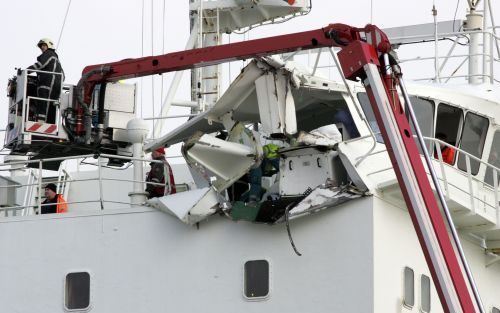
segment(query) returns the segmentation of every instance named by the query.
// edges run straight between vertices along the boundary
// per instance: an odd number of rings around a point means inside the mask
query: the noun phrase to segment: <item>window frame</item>
[[[494,190],[494,186],[493,169],[485,165],[486,168],[484,172],[483,181],[484,182],[486,187],[491,189]],[[495,149],[493,145],[496,141],[498,135],[499,140],[500,138],[500,128],[495,129],[494,127],[491,131],[493,132],[491,140],[490,148],[487,155],[484,157],[488,157],[486,159],[486,161],[490,165],[493,149]],[[488,175],[492,175],[491,176],[491,181],[487,180],[487,178],[490,178]],[[498,180],[499,187],[500,189],[500,177]]]
[[[473,153],[469,152],[462,148],[464,132],[467,120],[469,114],[474,115],[487,121],[486,129],[486,133],[484,137],[483,145],[481,149],[481,153],[476,157],[482,160],[485,153],[486,141],[487,136],[490,129],[491,123],[490,119],[486,116],[482,115],[477,112],[471,111],[465,111],[459,139],[458,143],[457,148],[470,154],[474,155]],[[467,156],[459,151],[457,151],[455,155],[454,164],[456,168],[465,173],[467,173],[467,168],[462,168],[460,162],[462,154],[464,159],[464,164]],[[471,176],[477,177],[481,171],[482,164],[478,161],[471,159]],[[472,162],[478,162],[477,171],[474,171]]]
[[[413,309],[415,306],[415,272],[411,267],[407,266],[406,265],[403,269],[403,295],[402,300],[403,306],[409,309]],[[406,287],[407,285],[406,280],[407,276],[406,275],[407,269],[411,271],[412,275],[412,297],[413,303],[410,304],[406,302],[406,298],[407,292]]]
[[[270,260],[267,258],[252,258],[244,260],[242,268],[242,293],[245,300],[253,302],[256,301],[263,301],[268,300],[270,296],[272,291],[272,268]],[[267,263],[268,269],[268,288],[266,296],[250,297],[247,296],[246,287],[246,265],[248,262],[252,262],[253,261],[264,261]]]
[[[69,271],[64,274],[63,281],[63,306],[65,311],[68,312],[88,312],[92,309],[93,305],[92,306],[93,301],[92,292],[93,289],[92,284],[93,279],[93,274],[88,270],[82,269],[84,270],[75,270]],[[73,274],[77,274],[80,273],[84,273],[88,275],[89,279],[89,299],[87,307],[83,308],[76,308],[72,309],[67,307],[67,303],[66,299],[67,295],[67,283],[68,275]]]
[[[454,140],[455,144],[451,146],[458,150],[460,142],[464,126],[466,113],[467,113],[463,108],[456,105],[452,103],[435,99],[435,103],[434,126],[434,133],[433,138],[435,138],[438,133],[437,129],[438,125],[438,119],[440,111],[442,105],[450,108],[457,109],[461,111],[460,117],[460,121],[458,122],[458,126],[456,131]],[[455,167],[457,163],[458,159],[458,152],[459,151],[455,150],[455,154],[454,156],[453,163],[448,165],[454,167]],[[436,143],[433,143],[432,148],[430,151],[434,151]],[[440,147],[443,148],[443,146]]]
[[[424,274],[420,274],[420,311],[424,313],[429,313],[432,309],[432,295],[431,291],[432,287],[432,281],[430,277]],[[424,283],[424,278],[428,280],[428,291],[427,289],[428,297],[428,301],[429,305],[428,310],[425,310],[423,306],[424,292],[424,286],[423,281]]]

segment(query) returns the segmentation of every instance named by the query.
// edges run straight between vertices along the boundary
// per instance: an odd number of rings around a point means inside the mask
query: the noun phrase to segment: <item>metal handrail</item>
[[[470,195],[471,207],[471,211],[475,213],[475,201],[478,201],[487,206],[490,207],[496,211],[497,224],[500,224],[500,205],[499,201],[500,197],[500,193],[498,177],[500,174],[500,168],[497,167],[457,147],[433,137],[423,137],[425,140],[437,143],[436,147],[437,149],[437,158],[434,158],[435,161],[439,162],[442,178],[438,178],[444,183],[447,198],[449,198],[449,186]],[[447,179],[444,165],[453,167],[457,165],[457,161],[455,164],[451,165],[447,163],[442,159],[441,150],[441,145],[448,147],[455,150],[455,157],[460,153],[464,154],[466,158],[466,171],[457,169],[457,173],[467,176],[468,182],[469,190],[464,189],[451,182]],[[492,170],[493,176],[493,186],[484,181],[484,177],[480,179],[475,175],[472,174],[470,162],[471,159],[484,165],[488,171],[488,169]],[[478,183],[483,185],[483,187],[492,188],[495,198],[495,204],[493,205],[474,195],[473,188],[473,183]],[[373,175],[394,169],[391,167],[387,167],[370,173],[367,175]],[[370,156],[388,151],[385,148],[372,153],[368,155]]]
[[[164,186],[164,183],[158,183],[150,182],[145,180],[125,179],[111,178],[103,177],[103,166],[101,166],[102,160],[104,158],[109,158],[120,159],[130,161],[138,161],[150,163],[164,163],[160,160],[156,160],[121,156],[105,154],[100,154],[97,159],[98,172],[96,178],[66,179],[58,179],[58,183],[80,182],[91,181],[99,181],[99,200],[73,201],[66,201],[67,204],[91,203],[96,202],[100,203],[101,210],[104,210],[104,203],[111,203],[130,204],[130,203],[111,200],[105,200],[102,189],[102,182],[107,181],[136,182],[158,186]],[[81,156],[75,156],[52,158],[33,160],[12,162],[7,164],[3,163],[0,166],[9,166],[23,164],[38,163],[38,181],[36,182],[24,184],[13,184],[0,186],[0,188],[9,188],[14,187],[18,188],[23,187],[31,187],[38,186],[38,200],[36,204],[27,205],[4,207],[0,208],[0,212],[5,212],[5,214],[10,211],[16,212],[20,210],[33,208],[36,215],[40,212],[42,207],[54,204],[42,204],[42,180],[43,162],[73,160],[94,156],[92,155],[85,155]]]

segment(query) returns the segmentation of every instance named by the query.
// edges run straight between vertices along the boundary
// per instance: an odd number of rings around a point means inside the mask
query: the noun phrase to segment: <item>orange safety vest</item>
[[[454,161],[455,151],[454,149],[449,147],[445,147],[442,151],[442,156],[443,160],[445,163],[453,165]]]
[[[68,208],[67,204],[65,200],[61,194],[58,194],[57,197],[56,213],[66,213],[68,209]]]

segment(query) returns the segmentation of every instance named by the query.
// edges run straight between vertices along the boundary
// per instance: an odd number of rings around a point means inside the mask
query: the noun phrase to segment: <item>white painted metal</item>
[[[483,67],[482,58],[483,49],[481,48],[482,40],[482,34],[478,31],[481,31],[483,26],[483,16],[479,13],[474,10],[472,10],[467,16],[466,23],[464,29],[467,31],[477,31],[470,34],[469,53],[469,84],[479,84],[483,82],[482,71]]]
[[[280,169],[279,173],[280,177],[279,193],[283,196],[296,196],[304,194],[308,188],[314,189],[321,185],[326,185],[339,186],[341,182],[341,175],[336,168],[334,161],[338,154],[336,151],[321,152],[314,147],[306,147],[300,148],[291,148],[281,150]]]
[[[288,77],[281,72],[275,73],[269,73],[255,80],[256,91],[260,117],[263,131],[268,134],[295,134],[297,131],[296,113],[294,100],[291,94],[291,86]]]
[[[127,113],[135,113],[135,100],[136,86],[135,84],[113,83],[108,83],[106,86],[106,92],[105,96],[104,105],[105,110],[117,111]]]
[[[132,144],[133,153],[133,157],[137,159],[142,159],[144,155],[143,148],[143,143],[148,133],[149,129],[145,121],[138,119],[132,119],[127,124],[127,131],[129,140]],[[145,202],[147,197],[144,191],[144,185],[142,182],[144,177],[143,164],[140,160],[133,160],[134,177],[133,192],[129,193],[132,205],[139,205]],[[100,168],[101,164],[100,157],[98,161],[99,169],[99,175],[101,172]],[[100,194],[102,198],[102,186],[100,188]],[[101,176],[100,177],[100,185],[101,186]],[[101,200],[101,206],[102,204],[102,199]]]
[[[147,201],[151,206],[164,212],[175,216],[188,225],[193,225],[207,218],[215,213],[219,203],[217,192],[212,188],[206,187],[208,188],[203,188],[165,196],[158,198],[153,198]]]
[[[256,152],[256,148],[233,142],[228,142],[209,135],[204,135],[187,148],[187,156],[204,167],[216,176],[216,180],[213,183],[215,188],[220,192],[227,188],[251,168],[260,157]]]

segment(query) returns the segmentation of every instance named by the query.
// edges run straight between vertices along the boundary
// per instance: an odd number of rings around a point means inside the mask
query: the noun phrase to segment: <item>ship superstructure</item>
[[[145,147],[146,151],[184,141],[183,153],[188,166],[173,167],[180,188],[186,192],[145,201],[143,197],[143,169],[148,161],[142,158],[143,123],[135,121],[114,129],[97,114],[95,123],[82,109],[82,126],[78,128],[77,107],[74,120],[77,143],[91,145],[90,153],[48,158],[39,154],[30,160],[27,169],[15,154],[8,165],[12,176],[2,178],[5,219],[0,220],[1,238],[17,238],[4,244],[8,258],[1,258],[2,289],[12,291],[0,296],[8,310],[30,311],[37,307],[47,311],[147,311],[169,310],[191,312],[195,310],[261,312],[289,311],[396,312],[406,311],[441,312],[440,288],[436,289],[413,228],[395,172],[379,129],[366,91],[360,82],[334,81],[315,75],[316,69],[306,69],[289,58],[262,57],[250,62],[222,96],[189,122]],[[498,150],[500,146],[498,88],[487,81],[495,71],[477,73],[475,67],[470,77],[472,84],[485,83],[477,86],[451,86],[435,84],[408,85],[411,100],[435,170],[487,311],[493,311],[500,305],[497,284],[500,273],[498,267],[499,179]],[[69,159],[92,161],[95,171],[68,171],[61,167],[55,180],[70,205],[69,213],[48,216],[35,214],[40,208],[42,186],[51,179],[44,178],[44,170]],[[249,187],[248,174],[264,157],[261,147],[269,141],[280,146],[279,172],[260,179],[264,192],[256,205],[244,199]],[[35,143],[40,133],[30,134],[28,95],[24,94],[20,108],[12,114],[17,123],[20,114],[20,133],[9,137],[7,143],[19,153],[43,151],[43,146]],[[107,97],[91,102],[109,115],[122,112],[120,105],[130,103],[129,117],[134,116],[134,101],[117,101],[128,92],[120,90],[108,97],[108,87],[124,88],[134,95],[133,86],[108,84],[100,88]],[[446,147],[456,151],[452,162],[444,162],[442,152]],[[96,149],[104,140],[110,140],[111,150]],[[56,141],[69,139],[68,135],[54,138],[54,149],[59,149]],[[27,73],[22,73],[18,81],[30,83]],[[76,99],[69,86],[67,99]],[[92,93],[80,93],[81,97],[91,99]],[[115,133],[124,135],[122,141],[115,138]],[[14,264],[22,270],[11,271]]]

